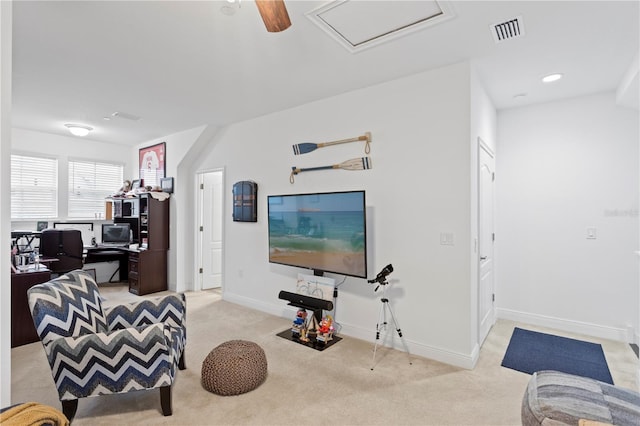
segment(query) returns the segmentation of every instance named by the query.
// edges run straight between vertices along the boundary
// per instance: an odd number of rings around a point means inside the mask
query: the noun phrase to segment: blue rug
[[[543,370],[554,370],[566,373],[595,379],[606,383],[613,384],[612,378],[601,345],[593,343],[542,333],[521,329],[516,327],[513,333],[501,365],[505,367],[530,374]]]

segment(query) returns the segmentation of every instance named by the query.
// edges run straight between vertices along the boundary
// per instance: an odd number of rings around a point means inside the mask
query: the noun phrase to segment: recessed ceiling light
[[[76,136],[84,136],[88,135],[89,132],[93,130],[93,128],[88,126],[76,124],[65,124],[65,125],[72,134]]]
[[[555,73],[546,76],[542,78],[542,80],[544,83],[548,83],[553,82],[560,80],[563,76],[563,74],[559,73]]]

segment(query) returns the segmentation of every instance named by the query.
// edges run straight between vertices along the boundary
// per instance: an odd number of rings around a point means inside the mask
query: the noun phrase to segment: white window
[[[56,218],[58,214],[58,175],[57,171],[58,161],[54,158],[11,154],[11,219],[35,219]]]
[[[71,218],[95,218],[97,214],[104,213],[105,209],[105,198],[122,187],[124,168],[122,164],[106,163],[69,159],[69,182],[68,215]]]

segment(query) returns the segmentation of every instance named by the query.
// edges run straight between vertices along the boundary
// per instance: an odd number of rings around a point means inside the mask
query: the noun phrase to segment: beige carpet
[[[529,375],[499,366],[515,326],[602,343],[615,384],[635,389],[636,358],[628,345],[499,320],[483,345],[477,367],[470,371],[414,356],[410,366],[406,353],[384,348],[377,350],[375,371],[371,371],[373,341],[363,341],[347,337],[321,353],[275,336],[290,325],[290,321],[223,301],[215,290],[197,293],[187,293],[188,313],[186,370],[178,372],[173,395],[173,416],[162,417],[158,390],[81,399],[73,425],[116,425],[139,424],[196,425],[319,425],[323,424],[358,425],[520,425],[520,403]],[[244,339],[258,343],[265,351],[268,362],[268,378],[259,388],[243,395],[223,397],[208,392],[200,386],[201,363],[212,348],[230,339]],[[12,349],[12,401],[17,402],[34,401],[60,407],[41,343],[34,343]],[[136,298],[119,286],[109,286],[100,290],[109,303]]]

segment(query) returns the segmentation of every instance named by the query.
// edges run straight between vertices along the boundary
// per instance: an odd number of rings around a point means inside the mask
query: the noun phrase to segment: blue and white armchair
[[[160,388],[162,413],[166,416],[172,415],[171,389],[176,373],[176,368],[185,369],[184,350],[186,342],[186,304],[184,294],[170,295],[112,307],[103,308],[97,285],[91,276],[84,271],[76,270],[45,283],[34,286],[28,292],[29,304],[35,326],[47,356],[64,413],[70,422],[75,415],[79,398],[147,389]]]

